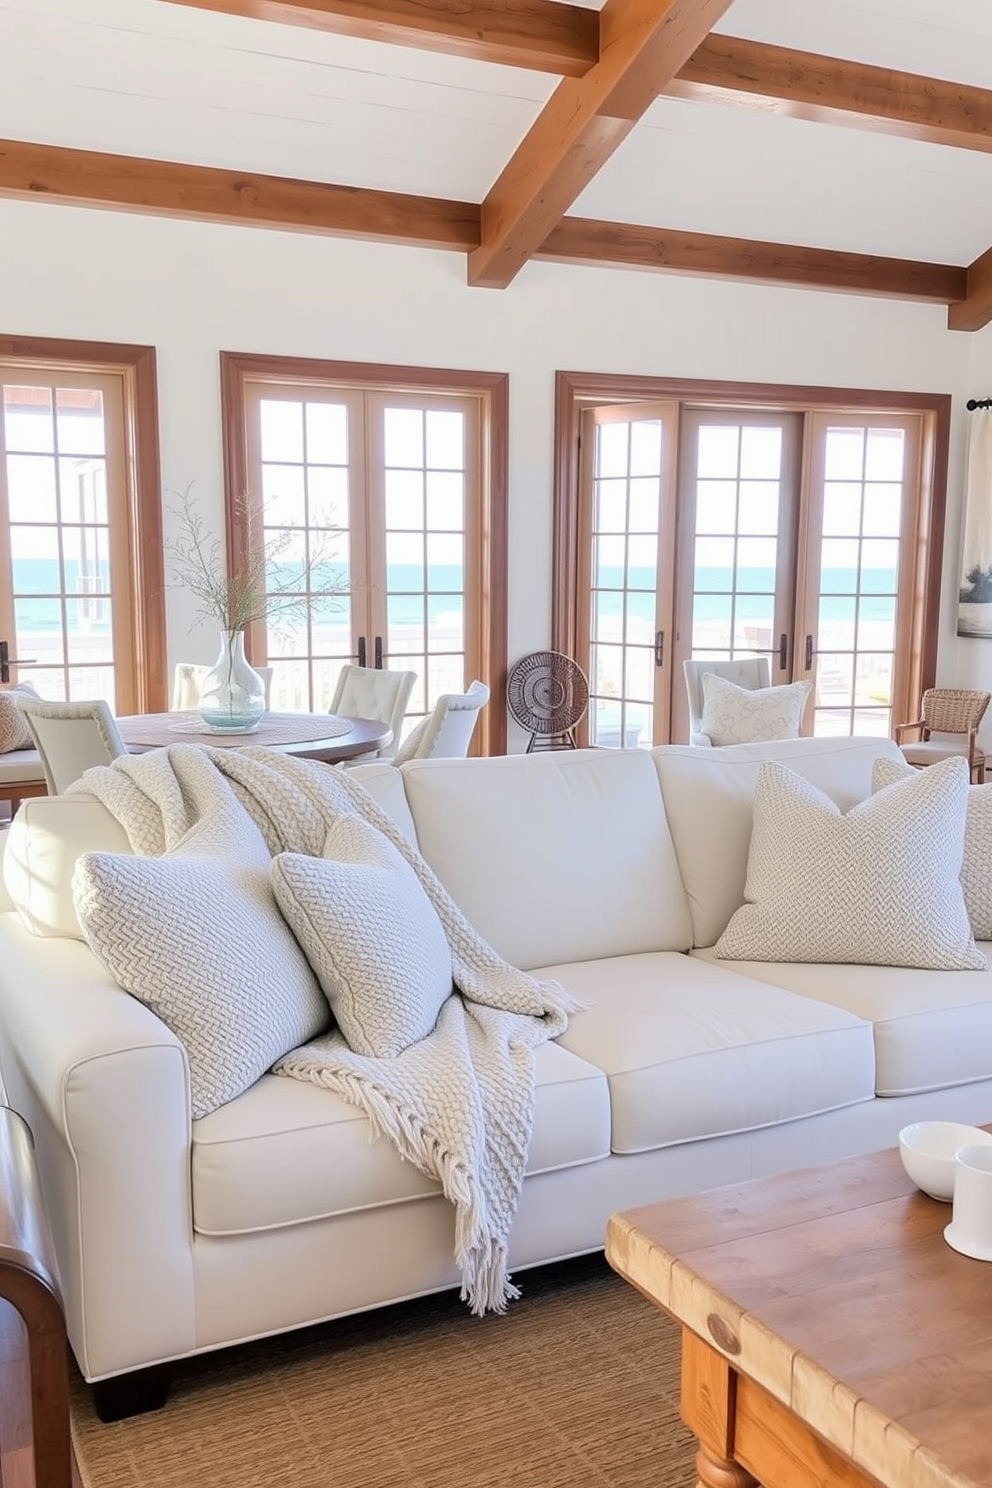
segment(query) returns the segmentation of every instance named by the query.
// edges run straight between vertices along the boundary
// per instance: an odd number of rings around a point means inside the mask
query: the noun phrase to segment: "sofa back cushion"
[[[691,923],[653,762],[646,751],[581,750],[460,760],[413,761],[401,767],[421,852],[468,919],[505,959],[524,969],[563,962],[661,950],[685,950],[690,943]]]
[[[71,883],[76,861],[84,851],[127,853],[131,851],[125,831],[102,803],[86,793],[25,800],[8,830],[2,864],[4,886],[23,923],[33,934],[85,940],[73,902]],[[353,773],[414,845],[417,837],[398,771],[388,762],[356,767]]]
[[[714,945],[743,901],[751,834],[753,796],[760,764],[771,758],[812,783],[844,811],[871,795],[873,762],[880,757],[902,760],[897,746],[887,738],[804,738],[711,749],[674,745],[657,747],[652,753],[660,778],[665,806],[691,913],[694,945],[702,947]]]

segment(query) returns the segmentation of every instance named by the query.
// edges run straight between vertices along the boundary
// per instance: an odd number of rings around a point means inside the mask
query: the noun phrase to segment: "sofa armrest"
[[[191,1127],[187,1060],[180,1042],[148,1009],[117,987],[84,943],[61,939],[33,937],[10,912],[0,915],[0,1068],[9,1104],[23,1116],[33,1132],[46,1207],[56,1249],[70,1341],[84,1375],[90,1380],[140,1367],[195,1347],[190,1181]]]

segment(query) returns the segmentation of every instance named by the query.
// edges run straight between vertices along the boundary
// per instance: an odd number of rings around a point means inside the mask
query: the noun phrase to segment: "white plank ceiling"
[[[146,0],[0,0],[0,137],[480,202],[559,81],[550,75]],[[964,265],[992,246],[992,153],[961,150],[721,104],[660,98],[571,209],[578,216]],[[981,0],[736,0],[717,29],[732,35],[992,88],[992,3]]]

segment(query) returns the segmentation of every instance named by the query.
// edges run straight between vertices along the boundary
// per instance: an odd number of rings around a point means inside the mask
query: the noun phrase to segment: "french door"
[[[140,703],[135,625],[134,579],[127,471],[124,380],[119,376],[61,369],[56,372],[0,362],[0,635],[13,668],[3,680],[29,681],[49,700],[104,699],[118,713],[134,712]]]
[[[408,710],[408,727],[427,712],[443,692],[459,692],[482,669],[479,558],[480,417],[478,399],[448,395],[391,393],[368,389],[248,382],[245,409],[252,540],[264,544],[272,590],[297,582],[308,601],[291,614],[254,626],[248,636],[253,661],[273,666],[271,702],[276,709],[326,711],[344,662],[416,671],[417,679]]]
[[[585,742],[616,747],[646,746],[689,736],[682,661],[767,654],[773,684],[808,678],[814,685],[803,728],[806,733],[890,735],[894,724],[913,716],[920,685],[920,567],[923,422],[919,415],[812,409],[705,408],[661,400],[654,404],[614,404],[583,412],[579,501],[577,654],[590,675],[591,706]]]

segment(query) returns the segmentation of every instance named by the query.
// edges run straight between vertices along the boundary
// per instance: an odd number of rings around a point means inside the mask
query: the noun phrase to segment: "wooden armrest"
[[[924,726],[922,719],[914,722],[901,724],[894,727],[894,737],[896,742],[899,743],[903,735],[907,730],[917,730],[922,733]]]
[[[35,1482],[38,1488],[71,1488],[72,1477],[68,1401],[68,1345],[54,1249],[43,1204],[31,1135],[24,1121],[8,1107],[0,1107],[0,1297],[11,1303],[23,1319],[27,1340],[33,1431]]]

